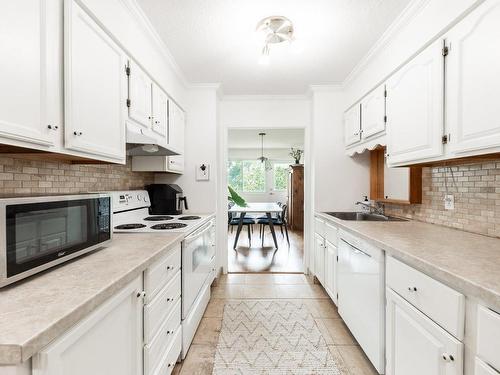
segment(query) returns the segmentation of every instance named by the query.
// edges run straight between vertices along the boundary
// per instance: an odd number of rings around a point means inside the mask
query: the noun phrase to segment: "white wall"
[[[314,211],[347,211],[356,209],[355,202],[361,200],[363,195],[368,195],[369,189],[369,157],[367,153],[353,157],[346,156],[344,151],[343,124],[343,113],[345,105],[345,95],[339,90],[313,90],[312,97],[312,122],[314,191]]]
[[[186,89],[183,76],[176,64],[154,30],[152,30],[148,20],[134,0],[80,0],[84,7],[98,19],[102,25],[131,57],[184,109],[186,100]]]
[[[183,175],[163,174],[155,174],[155,183],[175,183],[179,185],[188,199],[190,213],[216,213],[217,179],[217,99],[216,88],[208,88],[190,89],[187,96],[186,109],[187,109],[185,135],[185,169]],[[195,175],[197,166],[203,164],[210,166],[210,181],[196,181]]]
[[[421,49],[434,40],[468,11],[484,0],[441,0],[437,1],[421,0],[416,0],[406,13],[402,15],[396,23],[379,42],[369,54],[361,61],[348,78],[344,84],[347,96],[346,106],[350,106],[368,92],[382,82],[394,71]]]
[[[221,123],[223,127],[228,128],[304,128],[308,126],[310,122],[310,113],[309,100],[304,96],[291,96],[287,97],[275,96],[225,96],[221,102]]]

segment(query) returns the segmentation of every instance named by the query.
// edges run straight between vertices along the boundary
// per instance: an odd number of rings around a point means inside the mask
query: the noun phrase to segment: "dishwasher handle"
[[[342,237],[341,240],[353,249],[355,253],[361,254],[371,258],[371,255],[366,252],[361,250],[357,247],[353,245],[344,239]]]

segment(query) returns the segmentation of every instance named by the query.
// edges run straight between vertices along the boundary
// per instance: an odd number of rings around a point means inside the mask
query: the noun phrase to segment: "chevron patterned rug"
[[[338,366],[306,305],[298,301],[245,301],[232,301],[225,304],[221,330],[216,350],[213,374],[218,375],[252,374],[267,375],[297,375],[322,374],[340,375],[341,371]]]

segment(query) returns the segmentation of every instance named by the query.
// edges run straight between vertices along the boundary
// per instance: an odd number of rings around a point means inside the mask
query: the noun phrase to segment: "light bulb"
[[[147,144],[142,146],[142,150],[149,153],[153,153],[158,152],[159,148],[158,145],[152,144]]]

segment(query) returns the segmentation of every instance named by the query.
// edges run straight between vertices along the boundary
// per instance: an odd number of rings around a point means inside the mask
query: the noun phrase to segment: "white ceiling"
[[[304,94],[309,84],[340,84],[407,4],[408,0],[136,0],[140,5],[167,46],[190,83],[222,83],[225,94]],[[255,28],[258,21],[270,15],[283,15],[292,20],[295,28],[296,43],[303,51],[294,53],[288,45],[280,45],[271,51],[271,64],[263,67],[257,63],[262,46],[257,42]]]
[[[303,129],[230,129],[228,132],[228,148],[233,149],[261,149],[261,138],[258,134],[261,132],[267,133],[264,137],[264,149],[288,149],[292,147],[303,147],[304,141],[304,133]]]

